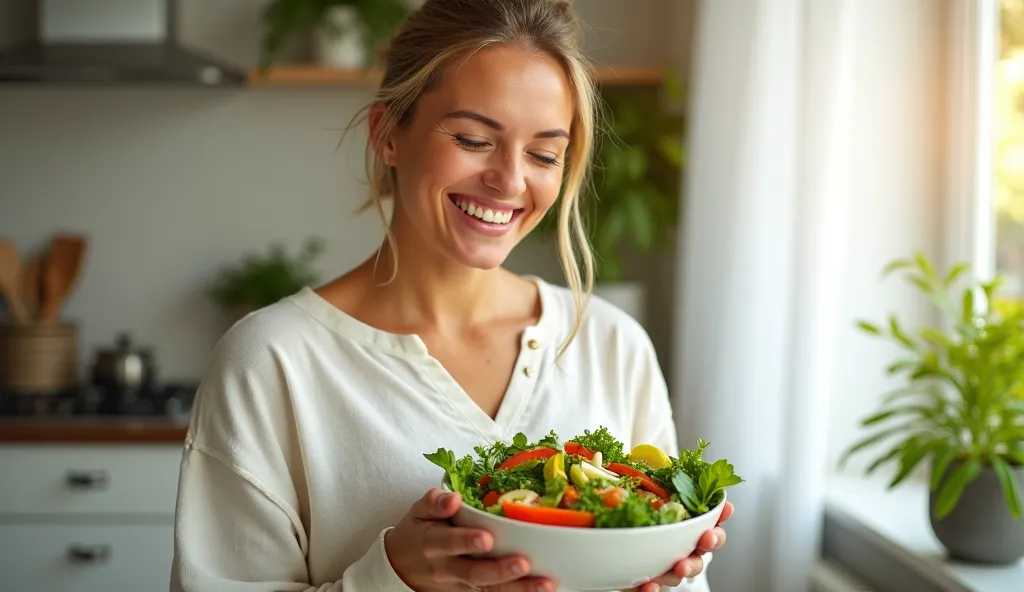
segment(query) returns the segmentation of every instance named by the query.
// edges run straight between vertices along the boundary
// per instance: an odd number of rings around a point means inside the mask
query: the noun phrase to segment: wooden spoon
[[[30,322],[30,318],[23,302],[19,288],[22,274],[20,253],[12,242],[6,239],[0,239],[0,291],[6,299],[15,323],[24,324]]]
[[[85,237],[71,234],[58,234],[52,239],[42,278],[42,299],[39,316],[40,320],[47,323],[55,322],[64,303],[76,285],[82,262],[85,256],[87,245]]]
[[[21,294],[29,316],[31,320],[38,320],[38,316],[41,293],[41,285],[42,263],[39,257],[33,257],[28,260],[24,267],[22,275]]]

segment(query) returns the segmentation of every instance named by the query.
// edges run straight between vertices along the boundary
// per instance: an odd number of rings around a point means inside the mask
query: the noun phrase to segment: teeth
[[[508,223],[511,219],[513,211],[495,211],[460,199],[455,201],[461,209],[468,214],[489,223],[502,224]]]

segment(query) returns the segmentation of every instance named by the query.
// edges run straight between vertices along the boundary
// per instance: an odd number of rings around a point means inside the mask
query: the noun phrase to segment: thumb
[[[447,492],[440,488],[435,488],[430,490],[413,505],[411,514],[414,518],[422,520],[445,520],[455,515],[461,505],[461,496],[456,493]]]

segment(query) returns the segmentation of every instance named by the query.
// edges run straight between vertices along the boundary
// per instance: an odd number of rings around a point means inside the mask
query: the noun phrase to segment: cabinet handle
[[[109,545],[97,545],[89,546],[74,544],[68,548],[68,555],[71,560],[78,563],[103,563],[108,562],[112,554],[112,551]]]
[[[83,489],[103,489],[107,487],[109,481],[107,472],[103,470],[85,471],[70,470],[66,475],[65,481],[69,487]]]

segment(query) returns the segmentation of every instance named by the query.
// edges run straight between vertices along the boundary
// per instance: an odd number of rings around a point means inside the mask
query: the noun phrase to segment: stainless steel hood
[[[244,70],[181,46],[176,38],[174,0],[39,0],[39,29],[36,41],[0,50],[0,83],[166,83],[216,86],[243,84],[246,79]]]

